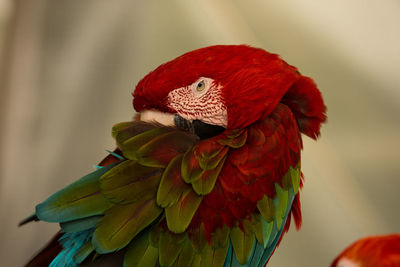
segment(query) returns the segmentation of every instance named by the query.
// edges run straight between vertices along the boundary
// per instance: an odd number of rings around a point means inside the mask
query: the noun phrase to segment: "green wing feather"
[[[126,204],[132,203],[143,200],[146,200],[155,196],[157,191],[157,187],[161,179],[162,169],[158,168],[143,166],[135,161],[127,160],[114,167],[100,178],[100,186],[105,197],[113,203]]]
[[[213,248],[210,246],[206,246],[206,248],[202,251],[201,256],[201,261],[199,266],[209,266],[216,267],[223,266],[229,246],[228,247],[228,243],[225,247],[217,248]]]
[[[155,128],[159,126],[160,125],[150,124],[145,122],[137,121],[131,121],[127,122],[122,122],[117,124],[113,126],[112,131],[112,135],[113,137],[116,141],[119,146],[123,143],[128,139],[133,137],[139,134],[146,132]]]
[[[140,233],[128,246],[124,258],[123,267],[137,266],[155,266],[158,261],[158,248],[151,245],[149,238],[149,231],[147,230]]]
[[[72,233],[74,233],[90,229],[96,227],[98,221],[104,216],[100,215],[95,215],[97,216],[92,216],[80,219],[60,223],[60,226],[63,232]]]
[[[157,192],[157,204],[164,208],[169,207],[176,204],[183,192],[190,190],[190,186],[183,181],[181,174],[182,155],[178,155],[171,161],[163,173]]]
[[[180,154],[184,153],[195,143],[196,139],[194,136],[184,132],[178,131],[166,133],[156,137],[144,145],[139,148],[136,152],[136,156],[139,162],[145,166],[158,167],[166,167],[170,162],[173,158]]]
[[[125,205],[116,205],[110,208],[99,222],[93,235],[92,242],[97,252],[104,254],[118,250],[124,247],[142,230],[153,222],[161,213],[162,209],[156,205],[156,201],[154,198]]]
[[[249,231],[244,231],[237,226],[236,226],[231,229],[230,236],[230,238],[236,257],[240,264],[244,264],[247,263],[251,254],[255,240],[255,235],[253,232]]]
[[[189,240],[190,239],[185,239],[184,243],[180,245],[182,246],[182,248],[181,252],[179,254],[173,266],[178,267],[184,267],[191,266],[192,263],[195,257],[195,251]]]
[[[167,133],[171,131],[171,128],[163,127],[159,127],[130,137],[126,136],[120,140],[117,139],[117,144],[123,152],[123,154],[127,159],[136,160],[137,160],[137,151],[143,146],[150,142],[155,138],[163,134]],[[119,133],[116,133],[117,138],[119,137]]]
[[[182,161],[181,169],[181,173],[183,180],[187,183],[191,183],[199,179],[204,172],[204,170],[200,165],[198,160],[194,152],[194,148],[189,150],[184,154]]]
[[[181,233],[186,230],[190,223],[202,200],[202,196],[197,195],[193,190],[189,188],[189,189],[182,193],[178,201],[173,205],[165,209],[165,213],[168,227],[172,232],[177,233]]]
[[[273,199],[270,198],[266,195],[264,195],[262,199],[258,201],[257,206],[258,209],[262,216],[263,216],[265,220],[269,222],[273,220],[274,218],[275,211]]]
[[[110,202],[105,198],[101,191],[98,181],[103,174],[115,167],[119,163],[115,163],[91,173],[82,178],[51,196],[44,202],[36,206],[36,215],[41,220],[49,222],[64,222],[101,214],[108,208],[111,206]]]
[[[159,262],[161,266],[171,266],[178,258],[181,253],[183,248],[183,244],[187,239],[186,233],[182,234],[175,234],[167,230],[163,230],[165,231],[160,231],[159,242],[158,246],[159,250]]]
[[[215,185],[216,181],[223,166],[226,158],[226,156],[222,157],[224,158],[219,159],[218,164],[219,165],[216,165],[214,169],[208,169],[203,171],[201,177],[195,181],[192,182],[192,186],[194,191],[198,194],[201,195],[205,195],[210,193],[213,189]]]

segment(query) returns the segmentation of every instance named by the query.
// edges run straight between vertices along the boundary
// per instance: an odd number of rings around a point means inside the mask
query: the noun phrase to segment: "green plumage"
[[[183,192],[190,190],[190,186],[182,180],[181,173],[182,155],[178,155],[170,162],[163,174],[158,188],[157,195],[157,204],[164,208],[169,207],[176,204]]]
[[[199,206],[202,200],[202,197],[196,194],[192,189],[189,189],[182,193],[182,194],[176,204],[166,208],[165,211],[166,219],[168,227],[172,232],[177,233],[181,233],[186,230]]]
[[[201,253],[201,252],[205,247],[208,244],[204,233],[204,224],[201,224],[198,228],[192,229],[190,230],[191,238],[191,242],[193,247],[196,251],[197,253]]]
[[[187,239],[187,235],[185,234],[174,234],[167,230],[165,230],[160,232],[158,248],[159,248],[159,262],[161,266],[171,266],[177,259],[181,252],[183,248],[183,244]]]
[[[247,131],[243,129],[239,129],[241,130],[231,130],[230,132],[226,133],[226,137],[228,138],[223,139],[219,139],[218,142],[222,145],[226,145],[232,148],[237,148],[242,147],[245,143],[247,139]]]
[[[130,137],[126,136],[131,132],[126,129],[120,133],[114,133],[117,139],[116,138],[117,143],[123,152],[123,155],[127,158],[131,160],[137,160],[137,152],[141,147],[150,142],[155,138],[163,134],[167,133],[172,129],[164,127],[156,128]],[[113,129],[116,131],[118,129]]]
[[[155,266],[158,260],[158,249],[154,247],[150,244],[149,237],[149,231],[147,230],[138,235],[128,246],[124,258],[124,267],[137,266]]]
[[[162,209],[157,206],[154,198],[125,205],[116,205],[110,208],[99,222],[93,235],[92,242],[98,253],[107,253],[118,250],[124,247],[142,230],[153,222],[161,213]]]
[[[179,267],[184,267],[191,266],[195,256],[195,251],[189,239],[185,239],[184,243],[182,245],[181,243],[182,249],[176,260],[174,265],[172,266]]]
[[[262,228],[262,242],[259,242],[264,245],[264,249],[268,244],[269,240],[271,240],[271,236],[274,223],[273,221],[269,222],[265,221],[264,218],[261,217],[260,219],[260,223]]]
[[[144,166],[137,163],[137,162],[128,160],[123,162],[109,171],[100,178],[100,186],[104,195],[113,203],[127,204],[155,197],[163,169]]]
[[[146,166],[157,167],[166,167],[173,158],[178,155],[186,152],[188,148],[192,146],[196,140],[193,135],[190,135],[184,132],[178,131],[169,132],[156,137],[155,138],[139,148],[136,153],[137,158],[140,163]]]
[[[157,127],[156,125],[138,121],[130,121],[128,122],[122,122],[117,124],[113,126],[112,131],[112,135],[113,137],[116,141],[118,146],[120,146],[127,140],[135,136],[144,132],[149,131]]]
[[[232,243],[235,254],[237,259],[241,264],[245,264],[248,260],[252,251],[255,240],[255,236],[253,232],[249,231],[244,231],[237,226],[236,226],[231,229],[230,235],[230,239]]]
[[[216,168],[225,157],[228,151],[228,147],[220,146],[220,147],[215,150],[217,151],[211,151],[215,153],[212,153],[208,155],[202,152],[199,156],[198,154],[197,157],[200,167],[205,170],[212,170]]]
[[[228,245],[224,246],[226,247],[217,248],[213,248],[209,246],[206,246],[206,247],[202,252],[199,266],[207,266],[214,267],[223,266],[226,256],[228,249]]]
[[[201,168],[198,160],[194,153],[194,149],[190,149],[185,153],[183,157],[181,169],[181,173],[183,180],[187,183],[191,183],[199,179],[204,172],[204,169]]]
[[[258,201],[257,206],[257,207],[259,211],[266,221],[270,222],[271,221],[274,219],[274,213],[275,215],[274,208],[275,210],[273,200],[266,195],[264,195],[262,199]]]
[[[275,220],[278,230],[284,225],[281,224],[283,224],[286,212],[288,200],[288,191],[282,189],[276,182],[275,187],[276,191],[276,195],[277,195],[274,200]]]
[[[228,246],[229,240],[229,236],[231,229],[224,225],[222,228],[218,228],[212,235],[211,240],[209,245],[213,248],[219,248]]]
[[[247,139],[247,130],[235,130],[228,132],[218,140],[207,140],[200,142],[193,136],[178,130],[166,127],[158,127],[140,122],[129,122],[116,125],[113,129],[113,135],[126,160],[122,160],[97,170],[58,192],[37,206],[36,213],[39,219],[54,222],[59,222],[63,231],[70,233],[78,233],[82,231],[94,231],[91,240],[83,245],[74,255],[74,261],[81,264],[94,250],[101,258],[101,254],[114,252],[125,248],[124,266],[223,266],[231,255],[232,266],[246,264],[255,257],[266,257],[265,251],[274,245],[281,233],[294,197],[299,188],[300,180],[300,171],[298,166],[294,168],[290,167],[282,180],[282,184],[275,183],[276,194],[273,199],[265,195],[257,204],[258,212],[238,222],[231,228],[225,225],[212,233],[210,240],[206,240],[203,222],[198,229],[188,228],[204,197],[212,191],[228,156],[229,150],[243,146]]]
[[[210,193],[214,187],[217,179],[224,164],[226,157],[222,157],[224,158],[219,159],[218,165],[215,166],[215,168],[206,170],[203,171],[201,177],[195,181],[192,182],[192,186],[194,191],[198,194],[201,195],[205,195]]]
[[[301,175],[300,166],[298,166],[294,169],[290,167],[290,172],[293,186],[294,194],[297,194],[299,190]]]
[[[98,180],[102,175],[113,168],[117,164],[113,164],[100,169],[87,175],[70,185],[59,191],[40,204],[36,206],[36,215],[41,220],[51,222],[64,222],[101,214],[112,205],[104,196],[101,192],[101,189],[99,185]]]

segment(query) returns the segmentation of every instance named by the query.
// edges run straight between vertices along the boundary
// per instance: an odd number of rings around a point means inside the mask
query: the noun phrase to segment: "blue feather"
[[[126,159],[122,156],[116,153],[109,150],[106,150],[107,152],[119,159],[124,160]]]
[[[73,267],[77,266],[73,259],[74,255],[78,252],[81,247],[91,239],[94,229],[87,230],[76,233],[67,233],[62,236],[59,241],[63,247],[63,249],[54,259],[50,264],[49,267]]]
[[[257,265],[262,257],[262,256],[264,252],[264,245],[259,243],[256,240],[255,247],[253,250],[252,255],[250,258],[248,266],[257,266]]]

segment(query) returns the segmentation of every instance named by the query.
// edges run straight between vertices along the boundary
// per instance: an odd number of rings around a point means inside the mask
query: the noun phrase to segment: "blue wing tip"
[[[106,150],[108,153],[114,156],[119,159],[123,160],[126,159],[122,156],[112,151],[108,150]]]

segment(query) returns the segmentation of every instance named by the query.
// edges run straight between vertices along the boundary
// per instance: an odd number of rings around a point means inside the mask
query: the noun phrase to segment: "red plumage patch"
[[[392,235],[369,237],[361,239],[357,241],[345,249],[332,263],[331,267],[336,267],[340,259],[345,258],[353,261],[359,263],[363,267],[374,267],[378,266],[383,267],[396,267],[400,266],[400,234],[392,234]]]
[[[293,112],[297,120],[299,126],[299,130],[303,133],[312,138],[315,139],[319,136],[321,123],[326,122],[326,114],[325,116],[326,108],[322,100],[322,96],[312,79],[302,76],[292,85],[286,93],[281,102],[289,106]]]
[[[297,129],[297,123],[290,110],[286,105],[279,104],[270,116],[250,126],[246,129],[249,134],[245,144],[239,148],[231,148],[226,161],[215,186],[211,193],[204,196],[203,201],[195,215],[191,227],[196,227],[203,222],[205,233],[207,238],[211,237],[211,233],[224,224],[230,227],[236,222],[247,218],[257,211],[257,203],[265,194],[274,199],[276,193],[274,183],[282,184],[282,179],[290,167],[295,167],[300,161],[301,138]],[[297,225],[300,225],[301,218],[299,201],[296,197],[293,208],[293,215]]]

